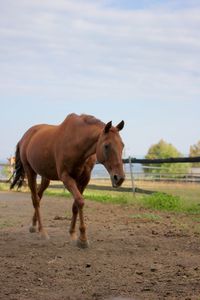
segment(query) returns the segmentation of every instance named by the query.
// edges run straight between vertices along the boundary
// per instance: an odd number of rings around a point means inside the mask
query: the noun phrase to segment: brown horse
[[[48,233],[44,230],[40,210],[40,203],[44,190],[49,186],[50,180],[61,180],[69,191],[73,195],[74,201],[72,209],[73,214],[70,229],[70,235],[72,240],[76,240],[79,247],[87,247],[88,245],[84,221],[83,212],[84,200],[82,194],[90,179],[90,175],[96,161],[96,159],[105,166],[110,175],[113,187],[117,187],[121,185],[125,177],[123,169],[122,158],[123,143],[118,132],[124,127],[124,121],[122,121],[115,127],[112,126],[112,121],[106,124],[92,116],[86,115],[82,115],[70,114],[59,126],[42,124],[31,127],[17,144],[16,153],[15,174],[11,189],[16,185],[21,185],[26,174],[31,192],[32,200],[35,211],[33,217],[30,232],[35,232],[38,220],[38,228],[41,236],[48,238]],[[80,220],[80,236],[78,241],[76,235],[75,229],[78,212]],[[38,173],[41,177],[41,183],[39,189],[37,188],[36,178]]]

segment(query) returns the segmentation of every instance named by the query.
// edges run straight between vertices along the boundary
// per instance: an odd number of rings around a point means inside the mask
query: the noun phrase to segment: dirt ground
[[[44,197],[42,205],[42,212],[45,226],[50,236],[50,241],[40,240],[38,233],[29,233],[29,226],[33,210],[29,193],[0,192],[0,299],[5,300],[9,299],[16,300],[58,300],[65,299],[73,300],[81,299],[85,300],[118,299],[148,300],[167,299],[200,299],[200,216],[188,216],[183,214],[159,213],[130,206],[105,204],[86,201],[85,211],[90,247],[86,249],[80,249],[70,243],[68,232],[70,221],[72,201],[62,198]]]

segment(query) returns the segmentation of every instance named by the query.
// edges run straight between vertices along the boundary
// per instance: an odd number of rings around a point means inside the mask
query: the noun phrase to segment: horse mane
[[[91,115],[81,114],[80,116],[85,123],[89,125],[93,125],[97,124],[100,125],[104,125],[104,123],[100,120]]]
[[[65,124],[64,125],[70,120],[73,119],[77,122],[82,122],[86,124],[84,125],[92,125],[100,127],[102,127],[102,129],[105,125],[105,123],[104,123],[100,120],[91,115],[84,114],[78,115],[74,113],[70,114],[69,114],[61,124]]]

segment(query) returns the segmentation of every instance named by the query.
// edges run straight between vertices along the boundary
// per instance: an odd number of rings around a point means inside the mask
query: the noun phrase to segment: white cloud
[[[200,61],[199,57],[200,49],[200,5],[193,7],[182,8],[176,0],[176,9],[172,10],[171,6],[162,6],[133,10],[117,9],[112,6],[108,7],[109,1],[98,1],[46,0],[42,1],[8,0],[3,5],[0,15],[0,54],[1,60],[0,89],[1,95],[13,97],[18,93],[23,96],[40,94],[45,98],[58,96],[58,99],[71,98],[104,99],[129,100],[140,99],[145,100],[158,99],[163,100],[186,99],[197,99],[200,92]]]

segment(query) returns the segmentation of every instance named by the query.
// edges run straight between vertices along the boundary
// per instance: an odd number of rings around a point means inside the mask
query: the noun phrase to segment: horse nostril
[[[118,187],[122,185],[120,184],[122,184],[124,180],[124,176],[118,175],[119,174],[114,174],[112,178],[113,186],[114,187]]]
[[[114,179],[116,183],[118,180],[118,175],[114,175]]]

